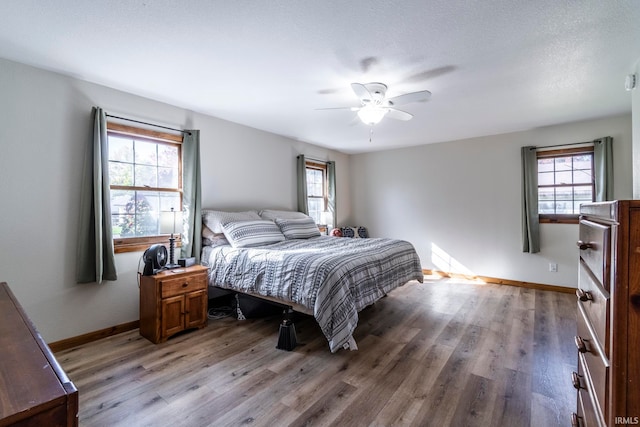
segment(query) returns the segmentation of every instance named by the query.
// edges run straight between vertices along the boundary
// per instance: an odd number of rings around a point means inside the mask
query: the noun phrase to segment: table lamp
[[[176,222],[179,224],[181,234],[182,228],[182,211],[176,211],[172,207],[170,211],[164,211],[160,212],[160,234],[170,234],[169,243],[170,241],[169,250],[169,261],[164,267],[168,269],[180,267],[175,262],[174,256],[175,244]]]

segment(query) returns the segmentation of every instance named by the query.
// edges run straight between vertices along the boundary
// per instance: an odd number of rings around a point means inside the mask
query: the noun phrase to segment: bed
[[[321,235],[312,219],[298,212],[278,211],[249,211],[233,213],[205,210],[203,216],[203,239],[202,264],[209,267],[209,285],[252,295],[283,304],[315,317],[333,353],[341,348],[357,349],[353,334],[358,322],[358,312],[375,302],[394,289],[412,280],[423,281],[423,275],[419,258],[412,244],[406,241],[384,238],[344,238]]]

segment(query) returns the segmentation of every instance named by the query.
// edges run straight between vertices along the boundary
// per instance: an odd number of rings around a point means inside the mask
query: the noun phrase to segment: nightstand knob
[[[577,348],[580,353],[585,353],[588,351],[586,347],[586,345],[584,341],[581,337],[577,336],[575,336],[575,344]]]
[[[185,288],[188,286],[188,283],[186,282],[182,284],[182,287]]]

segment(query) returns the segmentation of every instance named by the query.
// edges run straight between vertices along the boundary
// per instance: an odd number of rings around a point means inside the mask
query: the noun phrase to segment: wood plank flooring
[[[156,346],[148,341],[135,330],[56,353],[57,358],[79,390],[81,426],[418,426],[570,426],[570,414],[575,410],[576,395],[569,379],[578,362],[573,342],[576,307],[574,296],[548,291],[426,277],[424,285],[412,281],[361,313],[355,337],[360,350],[332,353],[313,318],[301,316],[295,326],[300,345],[290,352],[276,349],[280,316],[240,321],[230,318],[209,321],[207,328],[182,334]]]

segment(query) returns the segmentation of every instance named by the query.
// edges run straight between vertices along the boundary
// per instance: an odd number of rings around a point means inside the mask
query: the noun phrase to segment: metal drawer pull
[[[581,388],[580,382],[580,378],[577,372],[573,371],[575,372],[572,372],[572,383],[574,388],[578,390]]]
[[[580,250],[585,250],[593,247],[594,246],[590,243],[586,243],[580,240],[578,240],[577,243],[576,243]]]
[[[571,418],[571,426],[574,427],[580,427],[580,423],[578,415],[576,413],[572,413]]]
[[[577,336],[575,336],[575,344],[577,348],[580,353],[586,353],[587,351],[586,345],[584,341],[581,337]]]
[[[576,289],[576,294],[577,298],[581,301],[593,301],[593,297],[591,293],[589,291],[585,291],[581,289]]]

